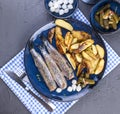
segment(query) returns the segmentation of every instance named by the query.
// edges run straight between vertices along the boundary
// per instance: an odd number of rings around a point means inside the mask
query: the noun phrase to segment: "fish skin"
[[[67,60],[52,46],[48,41],[46,38],[42,38],[42,40],[47,49],[49,53],[52,58],[56,63],[57,64],[64,75],[66,77],[70,80],[71,79],[75,77],[74,74],[73,70],[71,66]]]
[[[67,85],[64,75],[63,75],[55,62],[48,53],[45,48],[45,45],[44,47],[40,46],[39,48],[44,58],[49,70],[51,73],[53,77],[53,78],[57,84],[61,89],[65,89],[67,86]]]
[[[38,52],[36,52],[34,48],[33,49],[33,45],[32,48],[28,43],[30,50],[30,52],[32,56],[36,66],[38,69],[38,70],[41,74],[46,84],[50,91],[54,91],[57,87],[57,86],[49,70],[42,57]]]

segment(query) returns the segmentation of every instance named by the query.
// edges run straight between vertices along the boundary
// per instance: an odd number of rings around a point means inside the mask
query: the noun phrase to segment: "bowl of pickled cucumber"
[[[120,3],[116,2],[118,1],[109,0],[105,0],[103,1],[98,3],[94,6],[93,7],[90,13],[90,22],[92,26],[96,31],[104,34],[111,33],[117,31],[120,27]]]

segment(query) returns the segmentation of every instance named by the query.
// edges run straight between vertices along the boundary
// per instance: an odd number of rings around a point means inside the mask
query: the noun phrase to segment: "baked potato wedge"
[[[71,24],[61,19],[56,19],[55,22],[56,25],[66,29],[70,31],[73,31],[73,28]]]
[[[91,56],[89,55],[84,51],[82,51],[82,57],[87,60],[92,61],[93,60]]]
[[[94,42],[94,40],[90,39],[86,39],[88,40],[83,41],[80,43],[79,44],[79,48],[76,50],[74,50],[74,53],[79,53],[83,51],[93,44]]]
[[[56,45],[57,49],[61,54],[65,54],[67,50],[66,46],[63,44],[65,43],[63,43],[58,40],[56,40]]]
[[[82,63],[82,55],[78,53],[76,55],[75,53],[75,57],[77,61],[77,62]]]
[[[58,34],[62,36],[62,31],[60,27],[56,26],[55,29],[55,35],[57,35]]]
[[[67,53],[65,54],[68,60],[72,66],[75,71],[76,68],[76,63],[74,59],[70,53]]]
[[[58,34],[56,34],[56,41],[58,41],[64,43],[64,39],[62,35]]]
[[[67,32],[65,36],[65,42],[64,42],[67,47],[70,39],[70,32]]]
[[[79,76],[80,75],[82,71],[85,67],[81,62],[78,66],[76,75]]]
[[[91,61],[92,66],[94,71],[94,73],[96,69],[99,61],[101,59],[98,58],[96,59]]]
[[[72,34],[73,37],[78,39],[78,41],[82,41],[83,39],[83,37],[80,31],[76,31],[74,30],[73,29]]]
[[[69,41],[67,45],[69,50],[70,47],[73,39],[73,37],[70,33]]]
[[[88,54],[83,51],[82,53],[84,57],[82,58],[84,58],[84,62],[88,70],[89,75],[90,74],[94,74],[95,71],[97,67],[98,63],[100,59],[98,58],[94,59],[96,60],[92,59],[89,55],[86,55]]]
[[[94,55],[97,55],[97,50],[95,45],[92,45],[92,50]]]
[[[83,40],[90,39],[91,39],[91,35],[83,31],[81,31],[81,35],[83,36]]]
[[[96,68],[95,73],[96,75],[102,72],[102,71],[104,67],[105,62],[104,59],[101,59],[98,64]]]
[[[93,51],[85,50],[85,51],[89,56],[95,60],[99,57],[96,55],[94,55]]]
[[[73,50],[75,50],[79,48],[79,43],[74,43],[76,44],[71,45],[70,49]]]
[[[77,38],[73,38],[71,45],[72,44],[73,44],[77,43],[78,39]]]
[[[98,54],[101,59],[104,58],[105,52],[103,48],[99,45],[97,43],[96,47]]]
[[[83,63],[84,63],[87,69],[87,73],[92,74],[94,74],[94,69],[91,61],[84,59],[83,58]]]

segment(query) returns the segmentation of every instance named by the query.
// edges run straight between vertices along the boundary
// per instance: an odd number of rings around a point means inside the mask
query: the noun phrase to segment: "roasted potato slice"
[[[105,52],[103,48],[99,45],[97,43],[96,47],[98,54],[101,59],[104,58]]]
[[[71,50],[75,50],[79,48],[79,43],[77,43],[72,45],[71,45],[70,49],[71,47]]]
[[[75,71],[76,68],[76,63],[71,54],[69,53],[67,53],[65,54],[68,60],[72,66]]]
[[[65,44],[67,47],[70,39],[70,32],[67,32],[65,36]]]
[[[82,58],[81,54],[78,53],[76,54],[75,55],[77,62],[81,63],[82,62]]]
[[[78,66],[76,75],[79,76],[80,75],[82,71],[85,67],[81,62]]]
[[[55,24],[70,31],[73,31],[73,28],[71,24],[61,19],[56,19],[55,22]]]
[[[77,43],[78,39],[77,38],[73,38],[71,45],[72,44],[73,44]]]
[[[65,54],[67,50],[66,46],[61,42],[57,40],[56,41],[56,46],[58,50],[61,54]]]
[[[98,64],[96,68],[95,73],[96,75],[102,72],[102,71],[104,67],[105,62],[104,59],[101,59]]]
[[[82,41],[83,39],[83,35],[82,37],[81,31],[77,31],[73,30],[72,33],[72,35],[73,37],[78,39],[78,41]]]
[[[82,55],[85,60],[83,61],[87,60],[91,62],[90,63],[88,62],[84,62],[86,63],[89,70],[90,71],[88,72],[93,74],[96,68],[99,61],[99,58],[96,57],[94,60],[93,57],[92,57],[87,53],[84,51],[83,50]],[[91,64],[91,65],[90,66],[90,64]]]
[[[76,64],[76,68],[79,64],[78,61],[77,61],[74,53],[70,53],[74,60]]]
[[[94,74],[94,69],[91,61],[84,59],[83,60],[83,61],[87,69],[87,73],[92,74]]]
[[[100,59],[98,58],[96,59],[91,61],[91,62],[92,65],[94,72],[97,67],[98,63]]]
[[[73,38],[73,37],[70,33],[70,36],[68,44],[67,43],[68,49],[69,49],[71,45]]]
[[[52,42],[52,40],[54,36],[55,32],[55,28],[53,28],[49,31],[48,35],[48,39],[51,44]]]
[[[62,36],[62,31],[60,27],[56,26],[55,29],[55,34],[57,35],[58,34]]]
[[[92,50],[95,56],[96,54],[97,56],[97,50],[95,45],[92,45]]]
[[[87,39],[87,40],[81,42],[78,49],[73,51],[75,52],[73,53],[79,53],[83,51],[93,44],[94,42],[95,41],[91,39]]]
[[[78,40],[79,41],[88,40],[86,39],[91,39],[91,35],[83,31],[74,31],[73,29],[72,34],[74,38],[75,36]]]
[[[87,48],[85,49],[88,51],[92,52],[92,45]]]
[[[95,56],[90,56],[91,53],[88,53],[84,51],[82,53],[83,58],[91,62],[91,68],[93,71],[92,70],[92,74],[94,70],[95,71],[96,68],[99,61],[99,56],[98,58]],[[90,51],[89,50],[89,52],[90,52]],[[96,58],[93,58],[94,57]]]
[[[56,41],[58,41],[64,43],[64,39],[62,35],[58,34],[56,36]]]
[[[90,57],[94,59],[94,60],[98,58],[98,56],[96,55],[94,55],[93,51],[85,50],[85,51]]]
[[[83,35],[83,40],[90,39],[91,39],[91,35],[86,32],[82,31],[81,32],[82,37]]]
[[[91,56],[90,56],[84,51],[82,51],[82,55],[84,59],[91,61],[93,60]]]

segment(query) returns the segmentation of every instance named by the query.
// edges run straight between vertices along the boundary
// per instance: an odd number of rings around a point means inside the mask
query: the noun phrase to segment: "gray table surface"
[[[39,28],[48,23],[53,19],[46,11],[44,7],[44,0],[0,0],[0,67],[1,67],[6,63],[20,51],[25,45],[30,36]],[[100,82],[93,90],[93,91],[82,98],[71,108],[68,110],[66,114],[115,114],[119,114],[120,112],[120,97],[119,99],[120,93],[120,75],[119,71],[120,69],[120,65],[118,65],[109,75],[102,80]],[[8,88],[0,79],[0,114],[30,114],[30,113],[18,99]],[[103,35],[104,37],[107,41],[118,54],[120,57],[120,33],[119,31],[115,33],[110,35]],[[92,6],[84,4],[84,3],[80,1],[79,3],[79,7],[84,14],[89,20],[89,13]]]

